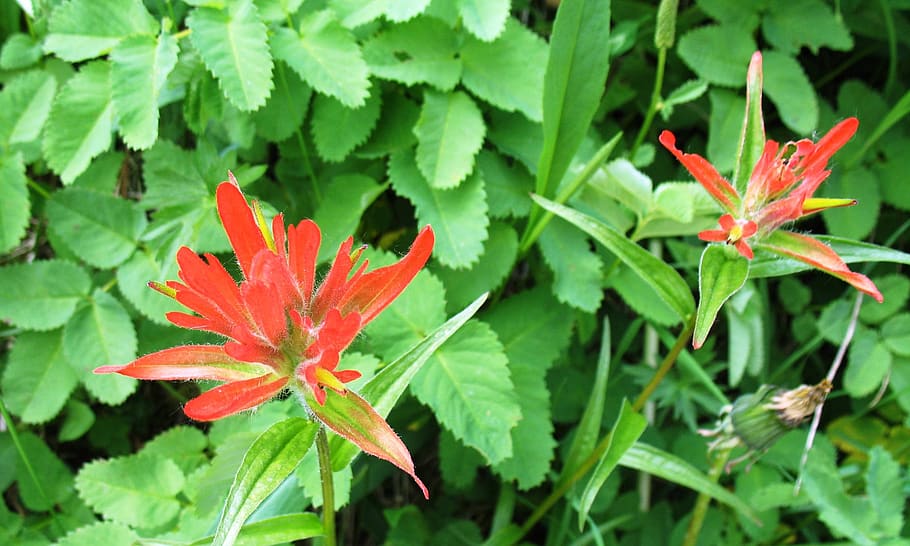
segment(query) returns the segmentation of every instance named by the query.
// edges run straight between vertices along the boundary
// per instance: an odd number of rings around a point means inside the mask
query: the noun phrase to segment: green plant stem
[[[43,187],[29,178],[26,178],[28,186],[36,193],[38,194],[46,200],[51,197],[50,193]]]
[[[707,512],[711,497],[704,493],[700,493],[696,501],[692,514],[692,516],[683,541],[682,546],[695,546]],[[708,477],[713,483],[717,482],[731,453],[731,449],[725,449],[717,454],[709,471]]]
[[[523,524],[516,536],[511,537],[515,543],[527,534],[551,507],[567,493],[569,489],[587,473],[602,457],[611,444],[612,438],[612,431],[604,436],[587,457],[570,476],[559,481],[554,489],[537,507]],[[665,375],[671,368],[676,359],[691,337],[694,326],[694,315],[681,332],[676,343],[663,361],[652,379],[633,404],[634,410],[639,411]]]
[[[655,115],[660,108],[661,100],[661,93],[667,54],[666,48],[660,48],[658,51],[658,56],[654,86],[652,90],[651,100],[643,122],[640,128],[628,157],[634,161],[635,156],[645,137],[649,130]]]
[[[331,461],[330,450],[324,426],[320,426],[316,436],[316,443],[319,465],[320,477],[322,485],[322,495],[323,542],[324,546],[336,546],[336,537],[334,515],[334,498],[333,475]]]

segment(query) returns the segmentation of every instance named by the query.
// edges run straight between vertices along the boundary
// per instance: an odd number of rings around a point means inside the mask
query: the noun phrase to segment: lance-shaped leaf
[[[752,57],[747,74],[746,91],[746,107],[739,147],[735,172],[733,178],[733,185],[741,194],[745,193],[746,186],[753,168],[764,150],[765,136],[762,109],[762,58],[760,52],[755,52]]]
[[[699,274],[699,288],[700,298],[696,318],[693,340],[693,347],[697,349],[703,344],[713,324],[720,309],[726,301],[742,287],[748,277],[749,267],[749,261],[738,253],[731,245],[707,245],[703,252],[700,263]]]
[[[429,492],[421,480],[417,477],[412,459],[407,448],[391,427],[372,407],[368,402],[348,389],[343,395],[329,389],[324,404],[318,404],[310,390],[306,390],[305,395],[308,407],[316,417],[337,434],[352,442],[365,452],[392,463],[410,475],[421,489],[425,497],[429,499]]]
[[[305,419],[293,417],[277,423],[260,435],[248,450],[232,484],[226,501],[222,518],[219,524],[212,545],[233,544],[246,520],[265,499],[289,476],[313,442],[319,425]]]
[[[828,236],[816,236],[815,239],[830,247],[845,263],[882,262],[896,263],[910,265],[910,254],[875,244],[840,237]],[[751,262],[750,278],[757,278],[783,276],[810,269],[814,267],[805,262],[764,251],[759,244],[756,258]]]

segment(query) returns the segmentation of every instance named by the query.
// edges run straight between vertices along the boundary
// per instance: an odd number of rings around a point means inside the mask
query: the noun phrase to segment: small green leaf
[[[798,54],[802,46],[806,46],[815,56],[821,46],[844,52],[853,48],[853,40],[840,12],[835,14],[829,5],[819,0],[772,1],[768,5],[768,11],[762,16],[762,30],[764,36],[776,50],[793,55]]]
[[[275,67],[274,83],[275,87],[265,105],[252,114],[256,127],[257,133],[264,138],[272,142],[280,142],[290,137],[301,127],[309,107],[312,90],[300,77],[296,72],[290,69],[286,63],[279,61]]]
[[[702,254],[699,269],[699,303],[697,311],[693,341],[693,346],[697,349],[703,344],[723,304],[734,294],[742,288],[749,274],[749,261],[738,253],[732,246],[711,244],[706,247]]]
[[[802,67],[795,58],[774,50],[763,53],[764,90],[768,97],[775,105],[783,123],[798,134],[809,134],[818,126],[819,109],[815,90]]]
[[[477,167],[483,175],[488,199],[490,217],[503,218],[509,216],[519,218],[527,216],[530,210],[532,202],[529,196],[533,189],[533,178],[519,162],[509,166],[502,156],[488,150],[481,150],[477,157]]]
[[[369,71],[354,36],[336,20],[332,10],[327,9],[310,14],[302,20],[299,32],[284,28],[278,29],[272,37],[272,49],[276,57],[288,63],[308,84],[321,93],[335,97],[343,104],[351,108],[358,108],[364,104],[370,84],[368,77]],[[345,67],[344,71],[336,68]]]
[[[3,198],[0,202],[0,254],[8,252],[18,245],[27,230],[31,210],[23,159],[19,153],[12,156],[0,156],[0,194]]]
[[[134,251],[139,237],[145,228],[147,223],[145,215],[135,203],[110,195],[100,194],[93,191],[72,187],[54,193],[47,205],[47,211],[49,226],[71,251],[91,265],[104,269],[111,268],[125,261]]]
[[[0,295],[0,317],[21,328],[36,330],[49,330],[64,325],[75,310],[77,303],[87,296],[91,287],[91,281],[88,275],[81,267],[68,262],[57,260],[47,260],[16,264],[0,267],[0,286],[15,287],[15,290],[4,290]]]
[[[419,223],[432,225],[436,234],[435,256],[441,264],[455,269],[468,267],[477,260],[483,251],[483,243],[488,235],[487,227],[489,223],[483,179],[477,171],[456,188],[448,190],[434,189],[422,175],[414,160],[414,154],[410,150],[393,154],[389,161],[389,177],[395,192],[405,197],[414,204]]]
[[[142,454],[94,461],[83,466],[76,477],[75,486],[81,498],[96,511],[115,521],[139,528],[154,528],[167,523],[180,512],[180,503],[176,497],[184,485],[184,476],[175,463],[162,457]]]
[[[35,64],[43,55],[41,44],[34,38],[26,34],[18,33],[14,33],[7,38],[0,51],[0,68],[7,70],[15,70],[29,67]]]
[[[811,452],[803,474],[806,494],[816,506],[820,519],[826,523],[835,536],[848,537],[853,543],[869,546],[876,545],[878,541],[869,536],[868,532],[875,523],[875,515],[867,501],[845,494],[843,484],[834,463],[825,456],[820,456],[816,450]]]
[[[38,139],[51,110],[52,103],[57,89],[57,81],[50,73],[34,70],[20,74],[6,82],[0,96],[0,142],[12,144],[23,144],[32,142]]]
[[[397,91],[383,95],[383,106],[378,122],[368,141],[354,152],[357,156],[372,159],[407,150],[416,144],[416,138],[412,132],[420,113],[418,106],[411,100]]]
[[[128,527],[120,523],[109,521],[105,521],[83,526],[69,533],[57,542],[54,546],[95,546],[105,544],[136,544],[139,539],[135,532]]]
[[[858,200],[855,206],[826,210],[822,212],[822,217],[828,230],[832,235],[860,240],[868,237],[877,226],[881,205],[880,182],[874,171],[859,167],[843,171],[838,171],[823,184],[820,193],[822,197],[852,198]]]
[[[319,94],[313,100],[313,115],[311,126],[315,145],[320,156],[327,161],[336,162],[342,161],[356,147],[366,141],[378,121],[381,108],[381,98],[377,93],[368,97],[364,105],[356,109],[350,109],[334,98]],[[345,128],[341,132],[338,128]]]
[[[603,273],[603,263],[599,256],[592,251],[585,234],[564,220],[555,219],[546,226],[538,241],[541,254],[553,273],[553,292],[560,301],[590,314],[597,310],[603,297],[602,281]]]
[[[186,150],[166,139],[159,139],[153,147],[143,153],[143,177],[145,192],[140,203],[146,209],[158,209],[186,203],[197,205],[207,199],[211,199],[212,191],[207,187],[205,173],[200,171],[203,160],[201,153]],[[224,176],[223,170],[219,175]]]
[[[647,427],[647,420],[641,415],[634,411],[628,401],[624,400],[619,414],[609,435],[610,439],[608,446],[601,457],[582,493],[579,503],[578,514],[578,521],[579,529],[582,529],[597,495],[607,478],[612,472],[625,454],[637,441]]]
[[[484,41],[491,41],[497,38],[502,32],[509,14],[511,0],[457,0],[458,9],[465,27],[470,33]]]
[[[468,323],[448,340],[434,355],[430,366],[423,368],[411,381],[411,389],[419,400],[432,408],[437,419],[461,441],[481,452],[492,465],[509,457],[512,453],[511,430],[521,418],[521,412],[510,376],[503,347],[488,325],[478,321]]]
[[[171,324],[165,319],[165,314],[172,311],[184,310],[183,306],[172,299],[148,287],[148,281],[154,281],[163,282],[177,277],[177,267],[176,260],[172,255],[165,259],[162,266],[147,250],[140,250],[118,268],[116,274],[119,292],[143,315],[159,324]]]
[[[416,159],[421,172],[434,189],[448,189],[458,186],[473,169],[475,156],[482,146],[485,132],[485,127],[481,113],[469,96],[460,91],[446,94],[426,92],[420,118],[413,130],[418,140]]]
[[[191,31],[190,39],[208,68],[217,79],[222,90],[230,102],[242,111],[253,111],[264,105],[273,86],[272,77],[273,63],[268,44],[267,28],[259,19],[255,5],[252,0],[236,0],[226,9],[202,7],[194,9],[187,18],[187,25]]]
[[[884,296],[884,300],[881,304],[870,299],[864,301],[861,308],[859,318],[866,324],[879,324],[896,313],[906,308],[907,302],[910,297],[910,280],[903,274],[896,273],[873,279],[876,285]]]
[[[26,508],[36,512],[44,512],[53,509],[54,505],[60,503],[73,494],[73,477],[69,469],[45,443],[42,439],[30,432],[20,433],[20,441],[22,446],[23,454],[36,472],[36,477],[40,483],[36,484],[30,473],[25,470],[25,466],[21,459],[17,460],[19,496]]]
[[[699,77],[711,83],[723,86],[740,87],[746,79],[746,73],[751,55],[757,48],[752,36],[735,27],[720,25],[700,26],[681,36],[678,45],[679,56]]]
[[[458,54],[458,42],[455,32],[444,23],[435,18],[420,17],[401,25],[394,26],[380,33],[364,44],[363,54],[371,72],[378,77],[410,85],[426,83],[444,91],[449,91],[457,84],[462,72],[462,62]]]
[[[51,169],[60,176],[64,184],[69,184],[87,168],[92,158],[108,149],[112,140],[112,112],[110,63],[98,61],[84,65],[78,73],[69,79],[55,99],[50,112],[43,142],[43,153]]]
[[[858,398],[872,393],[879,388],[891,368],[893,358],[886,345],[881,342],[876,332],[868,330],[860,330],[856,335],[849,347],[847,367],[844,377],[844,388],[852,396]]]
[[[51,14],[48,23],[48,33],[44,45],[45,51],[55,54],[65,61],[76,62],[99,56],[111,50],[126,36],[137,34],[153,35],[157,31],[158,23],[147,11],[141,0],[68,0],[58,5]]]
[[[9,356],[7,366],[3,374],[2,383],[4,399],[11,413],[20,417],[23,422],[32,424],[43,423],[53,418],[61,409],[79,380],[63,356],[61,330],[48,332],[33,332],[27,331],[19,334]]]
[[[208,459],[204,451],[208,446],[208,440],[205,434],[197,428],[182,425],[173,427],[160,434],[145,444],[139,453],[166,458],[174,462],[180,469],[184,475],[188,475]]]
[[[881,531],[884,536],[895,537],[899,536],[904,524],[903,512],[906,499],[901,486],[902,481],[901,468],[888,451],[880,445],[876,445],[869,452],[869,464],[866,471],[866,485],[869,501],[877,517]]]
[[[346,174],[333,178],[313,219],[322,230],[322,242],[319,254],[319,263],[333,258],[339,246],[350,234],[355,232],[364,212],[385,189],[386,185],[381,185],[371,178],[360,174]]]
[[[910,313],[905,312],[896,315],[887,320],[881,327],[881,335],[884,340],[884,344],[895,354],[901,356],[910,356]]]
[[[61,442],[68,442],[80,438],[91,428],[95,421],[95,415],[89,405],[74,399],[69,401],[66,405],[65,416],[58,432],[58,440]]]

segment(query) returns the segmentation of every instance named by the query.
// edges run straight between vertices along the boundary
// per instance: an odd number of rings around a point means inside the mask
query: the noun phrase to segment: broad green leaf
[[[380,416],[386,417],[414,377],[437,349],[473,316],[486,300],[486,293],[431,333],[396,360],[384,368],[360,390],[364,399],[369,402]],[[333,437],[330,442],[333,469],[337,471],[347,466],[358,453],[357,447],[337,437]]]
[[[286,63],[280,61],[276,63],[274,77],[274,87],[268,100],[264,106],[252,114],[258,134],[269,141],[278,142],[285,140],[295,133],[301,126],[308,110],[312,91],[310,87],[306,85],[297,73],[290,69]]]
[[[355,232],[364,212],[385,189],[386,185],[381,185],[368,176],[359,174],[344,174],[332,179],[321,203],[314,216],[314,220],[319,226],[322,232],[322,241],[319,254],[319,262],[334,258],[340,244],[351,234]]]
[[[686,81],[668,93],[662,102],[662,106],[659,112],[664,121],[669,121],[676,106],[695,101],[706,93],[708,89],[707,82],[697,79]]]
[[[391,21],[398,22],[407,21],[423,12],[430,3],[431,0],[388,0],[385,10],[385,16]]]
[[[10,411],[21,418],[23,422],[31,424],[44,423],[57,415],[61,409],[78,382],[78,378],[65,359],[62,349],[62,331],[56,330],[49,332],[23,332],[17,336],[15,344],[9,354],[9,359],[3,375],[2,383],[4,399]]]
[[[373,21],[383,15],[391,0],[330,0],[328,3],[341,21],[344,27],[352,29]]]
[[[451,311],[461,309],[481,294],[498,288],[505,280],[515,263],[518,250],[518,235],[512,227],[505,223],[495,222],[490,225],[489,236],[484,245],[484,250],[477,263],[469,270],[455,270],[441,266],[432,270],[445,286],[446,308]]]
[[[76,62],[100,56],[115,47],[124,37],[136,34],[154,35],[159,24],[147,11],[141,0],[67,0],[57,6],[51,14],[48,23],[48,33],[44,45],[45,51],[56,55],[65,61]]]
[[[28,226],[30,215],[30,206],[23,158],[19,153],[12,156],[0,156],[0,194],[3,198],[0,202],[0,254],[6,253],[18,245],[25,233]]]
[[[334,98],[319,94],[314,99],[311,125],[315,146],[321,158],[335,163],[341,161],[359,145],[366,141],[378,121],[381,108],[381,97],[377,94],[370,95],[363,106],[356,109],[349,108]]]
[[[87,168],[92,158],[108,149],[111,143],[112,113],[110,63],[98,61],[84,65],[77,74],[70,78],[60,91],[51,108],[43,142],[43,153],[51,169],[60,176],[64,184],[69,184]]]
[[[469,96],[459,91],[454,93],[440,94],[428,92],[424,94],[424,102],[420,117],[414,129],[418,141],[416,155],[417,165],[431,187],[438,189],[448,189],[456,187],[470,174],[474,167],[474,159],[482,145],[485,133],[485,127],[481,113]]]
[[[143,177],[145,192],[140,203],[146,210],[157,209],[187,203],[196,204],[206,199],[211,199],[211,192],[206,184],[205,172],[200,172],[201,154],[181,148],[169,140],[159,139],[153,147],[143,153]],[[223,176],[227,173],[221,172],[218,176]]]
[[[0,268],[0,286],[16,288],[0,292],[0,317],[18,327],[33,330],[49,330],[64,325],[75,310],[77,303],[87,296],[91,287],[91,280],[87,273],[79,266],[59,259],[7,265]]]
[[[902,481],[900,465],[884,447],[877,445],[869,451],[869,464],[866,471],[866,488],[870,504],[876,514],[882,534],[891,537],[896,537],[900,535],[904,522],[903,512],[906,499],[901,486]]]
[[[801,66],[795,58],[774,50],[763,53],[764,90],[768,97],[775,105],[782,122],[796,133],[803,135],[811,133],[818,125],[818,104],[815,90]]]
[[[709,25],[695,28],[680,37],[677,49],[680,58],[701,78],[711,83],[723,86],[740,87],[745,81],[750,58],[757,47],[751,35],[735,27],[720,25]]]
[[[312,87],[319,92],[336,98],[343,104],[351,108],[358,108],[364,104],[370,84],[368,77],[369,71],[354,36],[335,19],[332,10],[322,10],[309,15],[301,22],[299,32],[284,28],[278,29],[272,37],[272,51],[276,57],[286,62]],[[337,69],[344,66],[344,70]]]
[[[553,273],[552,291],[560,301],[590,314],[597,310],[603,297],[602,281],[603,273],[603,263],[599,256],[592,251],[586,235],[567,222],[559,219],[549,222],[538,240],[542,256]]]
[[[455,32],[444,23],[435,18],[420,17],[401,25],[397,25],[381,32],[364,44],[363,56],[372,74],[382,78],[410,85],[421,83],[427,83],[443,91],[449,91],[457,84],[462,72],[462,62],[459,57],[458,42]]]
[[[419,400],[430,407],[439,421],[465,444],[475,448],[482,453],[490,464],[496,464],[512,455],[511,430],[521,418],[521,411],[507,365],[503,347],[490,327],[482,322],[474,321],[468,323],[441,346],[422,370],[412,380],[411,389]]]
[[[153,528],[165,524],[180,512],[180,503],[176,496],[183,488],[185,480],[183,474],[174,462],[162,457],[145,454],[137,454],[129,456],[91,462],[82,467],[76,477],[75,486],[81,498],[96,511],[103,514],[105,518],[138,528]]]
[[[503,33],[491,43],[467,37],[460,53],[464,66],[463,83],[468,90],[496,107],[508,111],[518,110],[531,120],[538,122],[542,120],[543,82],[548,53],[547,45],[537,34],[513,19],[507,19]]]
[[[65,416],[60,426],[57,439],[61,442],[68,442],[80,438],[91,428],[95,421],[95,415],[89,405],[77,400],[73,399],[68,401],[65,408]]]
[[[861,330],[855,336],[849,347],[847,367],[843,380],[845,389],[852,397],[859,398],[870,394],[879,388],[891,368],[893,358],[891,353],[881,341],[875,331]]]
[[[870,243],[832,236],[816,236],[815,238],[830,246],[846,263],[879,262],[897,263],[910,265],[910,254]],[[758,249],[755,259],[752,260],[750,270],[750,278],[775,277],[812,269],[809,265],[793,259],[783,257]]]
[[[268,495],[278,487],[290,474],[298,464],[302,456],[312,445],[319,425],[311,421],[295,417],[278,422],[262,433],[250,447],[243,459],[232,485],[212,545],[233,544],[246,520]]]
[[[753,509],[742,500],[728,490],[709,478],[687,462],[667,452],[643,443],[637,442],[620,457],[619,465],[648,473],[707,495],[731,507],[741,514],[753,520],[757,519]]]
[[[444,427],[439,434],[439,469],[444,482],[460,490],[464,490],[473,485],[479,468],[485,465],[482,455],[474,449],[463,445]]]
[[[87,169],[74,180],[71,187],[84,189],[104,194],[112,194],[119,193],[120,189],[121,175],[126,175],[128,170],[124,165],[126,156],[124,152],[115,150],[108,150],[97,157],[92,161]]]
[[[143,315],[159,324],[171,324],[165,319],[165,314],[172,311],[184,310],[184,307],[172,299],[148,287],[148,282],[153,280],[160,282],[177,278],[177,269],[176,259],[172,256],[161,264],[146,250],[140,250],[118,268],[116,274],[118,291]]]
[[[597,495],[603,486],[605,481],[624,455],[637,441],[647,426],[647,420],[641,415],[634,411],[628,401],[624,400],[619,414],[609,434],[610,438],[608,446],[601,457],[581,495],[578,511],[578,521],[579,529],[582,529]]]
[[[133,530],[123,524],[111,521],[98,522],[83,526],[69,533],[57,542],[54,546],[90,546],[122,544],[134,544],[138,542],[139,538]]]
[[[609,226],[577,211],[534,195],[534,200],[543,207],[580,228],[602,244],[633,270],[653,288],[661,298],[666,303],[684,320],[695,311],[695,303],[688,286],[675,270]]]
[[[527,216],[530,210],[532,202],[529,195],[533,189],[533,179],[525,168],[519,162],[509,166],[500,155],[488,150],[481,150],[477,157],[477,167],[483,175],[488,199],[490,217],[500,218],[511,216],[518,218]]]
[[[57,87],[57,81],[50,73],[39,71],[28,71],[8,80],[0,94],[0,143],[6,144],[27,143],[37,140],[48,117]]]
[[[420,114],[419,107],[412,101],[401,93],[393,92],[383,95],[383,106],[378,122],[368,141],[354,152],[356,156],[372,159],[407,150],[416,144],[416,138],[412,130]]]
[[[190,426],[182,425],[170,428],[149,441],[143,446],[139,453],[166,458],[174,462],[180,469],[184,475],[188,475],[203,463],[208,462],[208,458],[204,452],[208,445],[208,440],[204,433],[198,429]]]
[[[738,167],[737,160],[739,153],[738,147],[742,142],[743,112],[747,106],[747,101],[731,91],[714,88],[709,93],[709,99],[711,106],[708,139],[706,153],[707,159],[721,172],[729,172]],[[741,189],[748,181],[755,163],[746,163],[747,159],[743,156],[742,165],[736,173],[736,179],[741,186],[736,186]],[[765,139],[761,137],[761,145],[763,150]],[[752,158],[757,161],[758,156]]]
[[[456,188],[448,190],[434,189],[422,175],[415,162],[411,151],[392,154],[389,163],[389,177],[395,192],[407,198],[415,206],[418,223],[432,225],[436,236],[434,255],[442,265],[456,269],[467,267],[476,262],[483,251],[483,243],[488,235],[487,205],[483,179],[477,171]]]
[[[458,9],[465,27],[470,33],[484,41],[492,41],[501,35],[509,13],[511,0],[457,0]]]
[[[253,0],[256,4],[260,17],[264,21],[272,22],[281,21],[286,21],[288,17],[294,15],[300,8],[305,0]],[[211,0],[203,0],[203,2],[208,2]]]
[[[848,538],[855,544],[870,546],[879,543],[868,534],[875,523],[876,515],[869,505],[869,501],[845,494],[844,487],[835,464],[825,456],[819,456],[817,450],[810,453],[803,475],[803,482],[807,495],[813,502],[821,520],[826,523],[834,535]]]
[[[550,50],[544,82],[543,107],[543,147],[537,167],[536,194],[551,198],[583,139],[600,102],[609,65],[609,48],[605,47],[610,35],[609,25],[611,15],[610,2],[602,0],[563,0],[558,9],[550,41]]]
[[[445,322],[446,312],[446,291],[441,282],[432,274],[422,270],[401,294],[378,316],[364,329],[371,350],[387,361],[391,361],[399,356],[418,343],[437,327]]]
[[[647,282],[634,271],[627,267],[615,268],[609,277],[607,286],[617,292],[630,308],[650,322],[666,326],[670,326],[679,322],[679,318],[671,307],[662,300],[657,293],[649,288]]]
[[[126,311],[116,298],[97,288],[88,300],[73,315],[66,324],[63,334],[63,349],[64,355],[90,393],[104,403],[112,405],[120,404],[137,388],[137,379],[113,374],[96,375],[91,372],[94,368],[104,365],[128,363],[136,357],[137,340],[133,325]]]
[[[749,261],[738,253],[735,248],[729,245],[709,244],[704,250],[701,257],[699,269],[699,303],[697,311],[693,339],[693,345],[696,349],[702,346],[723,304],[734,294],[742,288],[749,274]]]
[[[107,194],[102,194],[89,190],[73,187],[56,192],[48,202],[47,211],[49,226],[66,246],[87,263],[99,268],[107,269],[118,265],[127,259],[134,251],[139,237],[147,224],[145,215],[135,203]]]
[[[521,162],[532,175],[536,173],[539,159],[543,148],[543,134],[541,124],[530,121],[527,117],[518,113],[509,113],[493,109],[488,115],[488,138],[500,152]]]
[[[880,332],[885,344],[890,351],[900,356],[910,356],[910,313],[903,312],[895,315],[882,324]]]
[[[768,11],[763,14],[762,21],[763,35],[775,49],[783,53],[797,55],[802,46],[806,46],[815,56],[821,46],[845,52],[853,47],[853,40],[841,14],[833,12],[828,4],[820,0],[776,0],[768,3]]]
[[[822,217],[828,230],[832,235],[860,240],[868,237],[876,227],[881,206],[881,200],[879,188],[880,182],[874,171],[859,167],[844,171],[838,172],[831,176],[822,186],[820,195],[824,197],[851,198],[858,200],[854,206],[822,211]]]
[[[519,488],[525,490],[540,484],[546,477],[556,446],[550,409],[550,395],[546,378],[547,371],[568,345],[572,331],[571,310],[555,301],[547,289],[541,287],[515,295],[500,303],[484,317],[503,345],[508,361],[508,366],[523,417],[511,431],[513,455],[493,467],[504,479],[517,481]],[[537,311],[528,314],[529,308]]]
[[[310,513],[298,513],[281,515],[261,520],[244,525],[240,530],[235,542],[235,546],[258,546],[266,544],[283,544],[323,535],[322,523],[319,517]],[[188,546],[209,546],[215,536],[209,536],[190,543]]]
[[[202,7],[194,9],[187,18],[187,26],[191,30],[190,39],[207,67],[218,80],[222,90],[230,102],[242,111],[253,111],[264,105],[273,86],[272,77],[273,62],[268,43],[267,29],[258,16],[257,10],[252,0],[236,0],[226,9]]]
[[[14,33],[7,38],[0,51],[0,68],[7,70],[12,70],[26,68],[35,64],[43,56],[41,44],[34,38],[26,34],[20,33]]]
[[[157,38],[149,36],[134,36],[121,41],[111,53],[110,58],[112,62],[111,77],[113,107],[118,119],[119,131],[127,145],[133,149],[146,149],[154,144],[158,136],[158,103],[159,95],[169,74],[174,68],[177,62],[178,46],[176,38],[167,34],[161,34]]]
[[[896,313],[906,308],[908,299],[910,295],[910,279],[902,274],[896,273],[872,279],[884,297],[882,304],[870,299],[863,302],[859,317],[862,322],[868,324],[879,324]]]
[[[45,512],[53,509],[54,505],[60,503],[73,494],[73,476],[68,468],[49,447],[45,444],[43,440],[31,432],[20,433],[20,440],[24,454],[34,470],[39,483],[35,483],[21,459],[17,458],[19,496],[26,508],[35,512]]]

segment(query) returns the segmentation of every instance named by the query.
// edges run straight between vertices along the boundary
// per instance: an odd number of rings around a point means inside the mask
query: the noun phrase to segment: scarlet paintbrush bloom
[[[744,196],[703,157],[682,152],[676,146],[676,138],[670,131],[663,131],[658,139],[703,186],[725,212],[718,221],[721,229],[701,231],[699,238],[706,241],[732,244],[742,256],[750,260],[754,257],[752,246],[801,261],[836,276],[879,301],[883,298],[873,282],[864,275],[850,271],[846,264],[829,246],[809,236],[779,229],[783,225],[828,208],[854,205],[856,200],[813,198],[814,193],[831,172],[827,168],[828,159],[852,138],[858,127],[858,119],[850,117],[840,122],[817,142],[805,139],[780,145],[772,140],[765,141],[763,152],[754,166],[746,186]],[[761,54],[756,52],[749,69],[749,78],[759,84],[746,87],[759,89],[759,97],[749,97],[749,101],[760,100]]]

